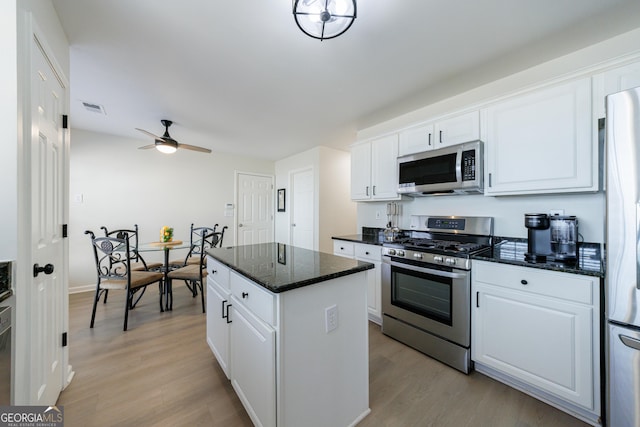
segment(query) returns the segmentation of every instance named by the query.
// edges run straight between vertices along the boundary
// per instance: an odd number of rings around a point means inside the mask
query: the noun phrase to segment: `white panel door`
[[[62,334],[64,330],[65,286],[65,247],[62,234],[65,194],[65,160],[68,155],[62,123],[66,95],[66,89],[51,65],[40,45],[34,37],[32,43],[31,83],[32,87],[31,102],[32,128],[30,142],[31,164],[31,262],[48,269],[38,274],[30,285],[30,356],[31,376],[29,401],[34,405],[55,405],[63,384],[63,361]]]
[[[315,190],[313,169],[306,169],[291,174],[291,237],[290,241],[291,245],[312,250],[315,249],[314,229],[315,221],[314,208]]]
[[[245,245],[272,242],[274,233],[273,218],[273,178],[270,176],[237,173],[237,180],[237,245]]]

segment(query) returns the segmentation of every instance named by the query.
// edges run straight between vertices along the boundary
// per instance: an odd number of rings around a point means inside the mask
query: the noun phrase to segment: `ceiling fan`
[[[179,143],[169,135],[168,128],[174,123],[170,120],[161,120],[162,125],[165,126],[165,131],[162,137],[156,135],[143,129],[135,128],[137,130],[155,139],[155,143],[147,146],[139,147],[139,149],[148,149],[155,148],[159,151],[166,154],[174,153],[178,148],[182,148],[194,151],[207,153],[211,153],[210,149],[187,144]]]

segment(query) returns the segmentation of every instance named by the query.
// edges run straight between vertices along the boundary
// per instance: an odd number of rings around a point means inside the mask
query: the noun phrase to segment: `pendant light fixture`
[[[344,33],[349,29],[356,17],[356,0],[294,0],[293,5],[293,13],[296,23],[302,31],[310,37],[322,40],[334,38]]]

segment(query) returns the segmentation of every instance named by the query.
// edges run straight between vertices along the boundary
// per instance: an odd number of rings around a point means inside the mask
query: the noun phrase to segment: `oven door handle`
[[[467,273],[458,273],[448,272],[422,267],[418,267],[402,263],[392,262],[394,261],[388,261],[387,263],[393,266],[422,273],[426,273],[438,276],[456,279],[461,279],[467,277]]]

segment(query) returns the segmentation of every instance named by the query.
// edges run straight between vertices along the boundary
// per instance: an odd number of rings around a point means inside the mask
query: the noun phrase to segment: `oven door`
[[[384,255],[382,266],[382,308],[383,314],[465,347],[470,347],[470,271],[451,269],[443,270],[420,266],[399,261]]]

